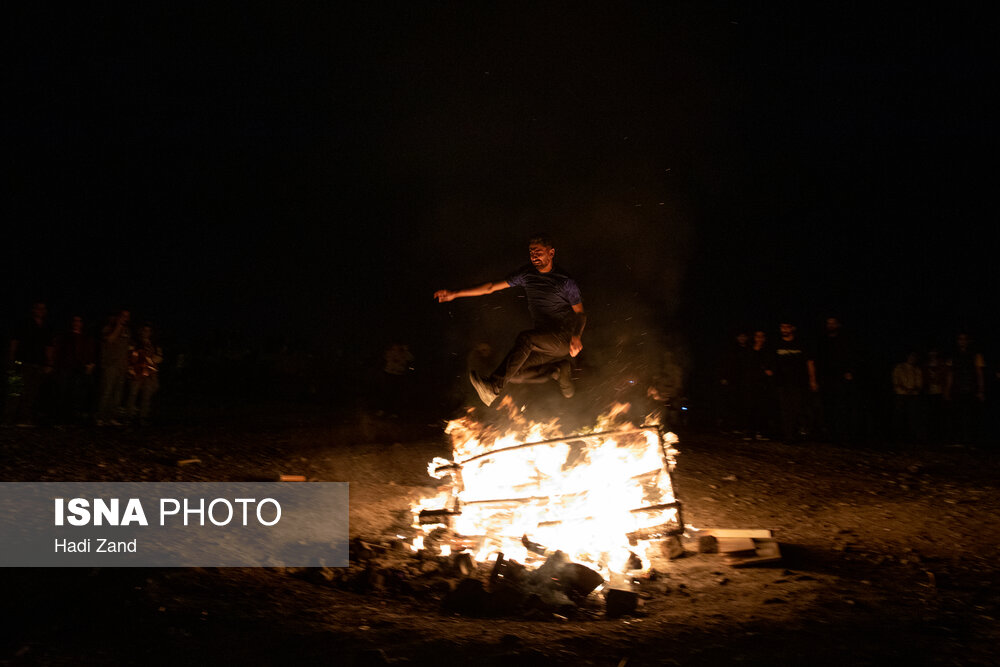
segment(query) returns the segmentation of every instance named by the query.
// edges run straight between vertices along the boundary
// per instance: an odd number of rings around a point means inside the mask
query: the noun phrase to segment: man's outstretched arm
[[[586,324],[587,318],[582,303],[572,304],[573,311],[576,315],[576,321],[575,326],[570,343],[570,355],[575,358],[583,348],[582,341],[582,333]]]
[[[509,283],[505,281],[496,281],[494,282],[488,282],[475,287],[459,290],[439,290],[434,293],[434,298],[439,302],[447,302],[460,297],[470,297],[486,295],[510,287]]]

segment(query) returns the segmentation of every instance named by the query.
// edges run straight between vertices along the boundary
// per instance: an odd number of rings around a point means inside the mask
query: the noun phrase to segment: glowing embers
[[[504,558],[533,567],[541,564],[558,549],[574,562],[586,564],[608,578],[615,574],[649,568],[649,560],[660,555],[663,540],[684,532],[680,504],[674,496],[671,474],[675,461],[677,437],[655,425],[616,427],[610,421],[624,410],[618,406],[598,423],[599,430],[567,436],[559,435],[555,424],[519,424],[523,437],[511,432],[501,436],[466,419],[449,424],[455,460],[435,459],[429,466],[430,475],[449,482],[438,496],[420,502],[412,508],[421,548],[444,548],[450,552],[469,551],[477,561],[494,560],[501,552]]]

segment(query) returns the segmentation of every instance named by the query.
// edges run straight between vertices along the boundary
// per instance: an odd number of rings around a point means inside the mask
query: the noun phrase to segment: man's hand
[[[434,297],[437,301],[441,303],[448,302],[456,298],[456,293],[448,290],[439,290],[434,293]]]
[[[571,357],[575,357],[581,352],[583,348],[582,341],[580,336],[572,336],[570,342],[569,348]]]

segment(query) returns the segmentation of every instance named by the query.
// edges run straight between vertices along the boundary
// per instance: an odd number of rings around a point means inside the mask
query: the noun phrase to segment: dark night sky
[[[998,136],[990,99],[999,63],[982,19],[945,8],[866,9],[866,14],[808,3],[732,3],[506,3],[494,9],[437,2],[349,9],[275,4],[266,9],[120,7],[112,12],[37,6],[8,10],[2,127],[6,156],[3,306],[7,322],[37,297],[47,299],[57,319],[81,308],[96,319],[124,303],[181,339],[234,330],[251,337],[283,332],[345,346],[400,336],[459,349],[512,304],[511,297],[445,307],[431,302],[432,291],[497,278],[525,260],[524,238],[540,228],[556,235],[560,260],[581,280],[595,341],[630,327],[681,331],[692,340],[717,341],[736,324],[772,326],[784,311],[814,329],[830,308],[875,344],[947,334],[962,321],[984,340],[997,337],[993,180]]]

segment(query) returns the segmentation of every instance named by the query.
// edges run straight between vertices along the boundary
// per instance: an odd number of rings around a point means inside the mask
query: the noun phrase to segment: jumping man
[[[513,347],[495,371],[487,377],[482,377],[474,371],[470,371],[470,380],[482,401],[488,406],[494,402],[508,382],[521,382],[548,376],[558,380],[563,397],[570,398],[575,393],[572,381],[570,357],[576,357],[583,348],[581,337],[586,320],[579,288],[575,280],[554,264],[555,249],[548,235],[540,234],[529,239],[529,264],[522,267],[504,279],[457,291],[439,290],[433,296],[440,302],[447,302],[460,297],[482,296],[511,287],[524,287],[534,328],[519,333]]]

